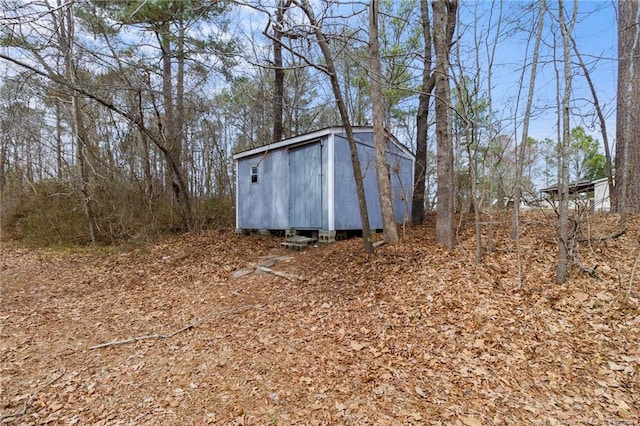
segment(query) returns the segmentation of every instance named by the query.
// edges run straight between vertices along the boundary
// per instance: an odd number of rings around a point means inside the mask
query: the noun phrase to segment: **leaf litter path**
[[[432,224],[410,229],[399,246],[382,246],[372,258],[363,253],[358,239],[293,253],[279,248],[280,239],[217,233],[173,238],[154,245],[125,250],[99,248],[68,251],[20,248],[3,244],[0,275],[2,291],[0,358],[0,419],[12,424],[354,424],[444,424],[637,425],[640,421],[640,284],[630,279],[640,248],[640,220],[634,218],[620,238],[581,244],[582,263],[598,267],[600,278],[578,276],[565,286],[554,285],[552,229],[535,218],[524,224],[521,243],[524,277],[522,289],[518,289],[516,259],[506,228],[496,231],[495,250],[480,266],[473,262],[472,224],[460,221],[457,250],[451,255],[434,246]],[[232,273],[269,256],[292,256],[291,260],[278,261],[273,269],[304,280],[290,280],[270,274],[252,274],[235,279]],[[195,325],[167,338],[142,340],[90,350],[92,346],[137,336],[168,335],[191,324]],[[606,236],[617,218],[603,215],[589,230]]]

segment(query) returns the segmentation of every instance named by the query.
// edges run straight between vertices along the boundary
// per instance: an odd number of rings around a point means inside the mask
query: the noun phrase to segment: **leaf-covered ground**
[[[400,245],[380,247],[374,256],[363,255],[359,238],[295,253],[280,248],[278,238],[215,232],[178,237],[145,247],[62,250],[29,249],[7,244],[1,248],[0,419],[11,424],[187,424],[283,425],[304,424],[590,425],[636,425],[640,423],[640,238],[640,217],[629,220],[625,233],[614,239],[601,238],[617,232],[617,216],[598,216],[585,225],[578,253],[584,267],[598,266],[594,278],[578,273],[564,286],[555,285],[555,246],[552,229],[540,215],[525,217],[520,245],[523,286],[518,281],[518,256],[505,224],[495,227],[494,250],[481,264],[474,263],[473,223],[459,222],[456,251],[450,254],[433,244],[433,224],[408,229]],[[297,281],[262,272],[234,278],[233,272],[262,263],[276,271],[304,278]],[[142,336],[146,339],[91,349],[97,345]]]

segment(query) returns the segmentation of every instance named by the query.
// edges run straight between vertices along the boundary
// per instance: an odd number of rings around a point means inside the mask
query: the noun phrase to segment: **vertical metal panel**
[[[345,136],[337,135],[334,139],[335,147],[335,226],[336,230],[353,230],[362,229],[358,200],[349,146]],[[381,217],[376,178],[374,152],[372,147],[359,142],[357,148],[360,161],[369,217],[370,227],[374,229],[382,227]],[[368,136],[360,133],[357,140],[362,140],[362,136]]]
[[[409,159],[398,155],[387,153],[387,160],[391,169],[391,181],[393,205],[396,218],[398,222],[402,222],[411,218],[411,206],[413,186],[413,162]]]
[[[334,139],[335,147],[335,229],[340,230],[361,229],[361,223],[349,147],[345,136],[341,134],[336,134]],[[405,155],[393,142],[387,145],[387,158],[391,167],[397,166],[397,173],[392,172],[391,178],[393,203],[396,219],[400,222],[404,220],[406,213],[410,218],[413,181],[413,159]],[[372,132],[364,133],[358,133],[358,154],[361,164],[370,223],[370,227],[374,229],[382,228],[381,213],[375,168],[375,158],[373,144]]]
[[[237,227],[243,229],[288,229],[288,185],[286,184],[288,176],[288,158],[286,150],[282,149],[238,159],[237,164]],[[251,167],[257,167],[257,182],[252,182],[251,173]]]
[[[318,142],[290,149],[289,154],[289,193],[290,209],[289,213],[290,227],[295,228],[313,228],[320,229],[322,225],[322,213],[323,209],[322,202],[322,153],[321,144]]]
[[[240,188],[238,175],[239,165],[240,161],[236,159],[235,162],[235,168],[236,172],[235,181],[235,207],[236,205],[235,214],[235,219],[236,229],[241,229],[242,224],[240,220],[239,196]]]

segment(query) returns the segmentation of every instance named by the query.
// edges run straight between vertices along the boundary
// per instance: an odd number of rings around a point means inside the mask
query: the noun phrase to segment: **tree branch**
[[[46,383],[41,387],[34,391],[24,403],[23,407],[21,410],[11,414],[5,415],[0,417],[0,423],[6,423],[10,420],[25,415],[28,409],[31,405],[37,394],[41,391],[45,389],[59,380],[66,372],[66,367],[63,366],[62,371],[50,381]]]
[[[206,317],[196,321],[168,334],[156,334],[136,336],[121,340],[117,340],[92,346],[88,350],[94,350],[112,346],[116,346],[144,340],[159,340],[172,338],[178,334],[199,326],[206,320],[213,317],[218,317],[243,312],[251,309],[263,307],[265,305],[245,305],[230,310],[217,312]]]

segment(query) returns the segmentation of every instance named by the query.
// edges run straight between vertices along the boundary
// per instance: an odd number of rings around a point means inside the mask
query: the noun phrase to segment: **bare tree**
[[[423,65],[421,86],[418,97],[418,107],[416,115],[416,159],[414,169],[414,189],[412,201],[412,223],[419,224],[423,222],[425,217],[425,199],[426,181],[428,173],[427,161],[430,100],[436,83],[436,74],[433,68],[433,30],[429,12],[428,0],[420,0],[421,16],[421,25],[423,40]],[[446,42],[449,49],[451,48],[457,16],[456,12],[447,15],[446,34]]]
[[[488,220],[486,244],[486,253],[492,253],[494,244],[494,186],[498,185],[497,178],[499,167],[505,153],[504,149],[495,149],[496,146],[501,147],[506,146],[500,142],[503,138],[492,118],[488,123],[488,135],[489,141],[487,149],[488,158],[494,156],[497,160],[490,162],[489,167],[490,178],[488,184],[485,182],[482,189],[482,193],[488,204]],[[488,31],[485,44],[488,61],[487,67],[488,71],[487,76],[487,100],[489,111],[492,111],[494,107],[493,84],[493,69],[496,57],[496,52],[502,26],[501,19],[503,11],[504,2],[500,1],[499,17],[494,37],[490,40],[490,34]]]
[[[511,237],[515,240],[518,259],[518,276],[519,286],[522,287],[522,264],[521,257],[519,228],[520,204],[523,192],[523,179],[526,149],[529,137],[529,124],[534,95],[540,47],[544,26],[544,17],[546,9],[546,2],[543,0],[538,4],[537,25],[529,82],[528,92],[525,107],[519,151],[516,157],[516,172],[515,193],[513,207],[513,216],[511,230]],[[524,69],[522,74],[524,77]]]
[[[71,90],[71,102],[73,137],[75,141],[77,162],[79,167],[80,191],[83,197],[83,208],[87,219],[89,234],[93,244],[98,241],[98,230],[93,206],[95,202],[92,198],[89,175],[89,152],[88,148],[89,140],[82,115],[80,94],[75,90]],[[57,31],[58,41],[64,64],[64,75],[73,85],[77,84],[78,71],[75,60],[76,54],[73,50],[75,33],[73,10],[73,3],[63,8],[59,0],[57,10],[52,12],[52,16],[57,22]]]
[[[375,165],[377,178],[385,243],[397,244],[398,236],[397,223],[393,207],[390,178],[389,167],[386,157],[386,146],[387,140],[384,123],[384,103],[382,93],[381,79],[382,75],[379,50],[378,29],[378,0],[371,0],[369,14],[369,37],[371,84],[371,97],[372,101],[375,161]]]
[[[564,88],[560,113],[562,121],[562,134],[560,156],[560,168],[558,188],[559,194],[558,253],[556,280],[557,284],[564,284],[568,278],[570,264],[569,239],[569,220],[568,216],[569,188],[569,160],[570,138],[570,99],[572,86],[571,57],[570,41],[578,10],[577,0],[574,0],[572,16],[568,25],[565,17],[564,0],[559,0],[558,5],[559,10],[558,17],[562,37],[563,49],[564,79]]]
[[[451,17],[457,14],[457,0],[448,0],[432,2],[433,14],[433,33],[436,61],[435,72],[436,76],[435,89],[436,99],[435,103],[436,119],[437,154],[437,199],[436,242],[446,245],[449,250],[453,250],[454,195],[455,187],[454,183],[453,154],[451,107],[451,98],[448,73],[449,69],[449,59],[450,45],[447,40],[447,33],[452,30],[450,22],[455,22]]]
[[[184,94],[184,52],[183,48],[184,33],[179,33],[178,37],[174,37],[170,29],[171,20],[166,19],[158,23],[151,23],[159,42],[161,51],[162,77],[162,93],[164,117],[164,127],[162,133],[166,150],[168,163],[172,165],[169,169],[168,182],[177,201],[184,226],[190,231],[195,229],[192,210],[190,193],[182,162],[183,148]],[[174,91],[173,72],[173,57],[178,58],[177,69],[176,87]],[[176,48],[172,44],[173,39],[177,39]],[[177,10],[170,13],[178,13]]]
[[[610,145],[607,130],[605,117],[599,101],[595,85],[591,77],[589,70],[584,61],[579,51],[574,37],[571,37],[571,39],[573,50],[579,62],[578,63],[583,72],[591,93],[593,99],[593,103],[599,122],[605,153],[605,160],[610,198],[615,197],[615,193],[614,178]]]
[[[429,107],[431,95],[435,85],[435,76],[432,69],[432,45],[431,26],[429,13],[428,0],[420,0],[422,33],[424,41],[422,79],[418,100],[418,108],[416,118],[417,135],[416,140],[416,157],[414,169],[414,188],[412,202],[412,223],[416,224],[420,224],[424,221],[425,215],[425,185],[427,170],[428,122]]]
[[[532,57],[528,91],[525,107],[523,114],[522,134],[520,140],[519,151],[516,160],[517,165],[516,170],[515,197],[514,195],[513,217],[511,231],[511,238],[518,240],[518,234],[520,203],[523,191],[523,179],[526,148],[529,135],[529,128],[530,118],[535,90],[535,86],[539,56],[540,47],[544,25],[544,17],[546,9],[546,2],[543,0],[538,3],[537,26],[535,34],[535,40]]]
[[[274,142],[282,139],[284,130],[283,126],[284,98],[284,88],[285,70],[283,64],[283,58],[282,54],[283,46],[282,41],[283,35],[284,15],[287,8],[291,6],[291,0],[278,0],[276,15],[276,21],[273,27],[273,41],[274,63],[274,92],[273,115],[273,134],[272,139]]]

